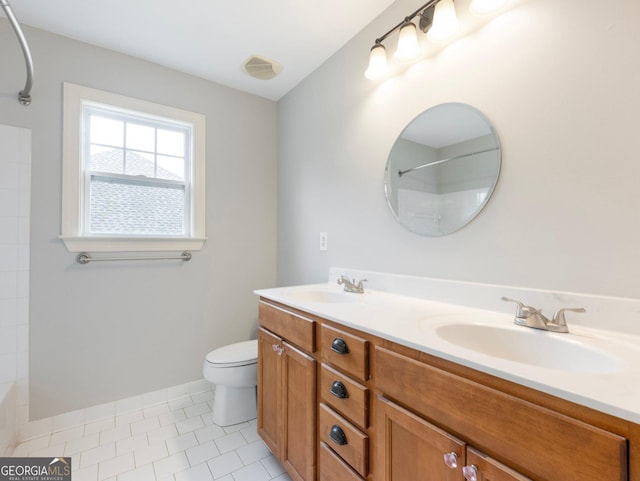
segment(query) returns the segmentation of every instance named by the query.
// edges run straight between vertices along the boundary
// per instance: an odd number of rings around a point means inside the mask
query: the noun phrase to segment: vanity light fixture
[[[459,29],[454,0],[430,0],[418,9],[409,15],[383,35],[375,40],[374,46],[371,48],[368,68],[365,72],[365,77],[371,80],[378,80],[384,78],[388,72],[389,68],[385,47],[382,42],[398,29],[399,33],[397,47],[393,56],[394,60],[401,63],[414,60],[420,53],[416,24],[413,22],[414,18],[419,17],[418,25],[421,31],[427,33],[427,38],[432,41],[443,41],[454,35]],[[478,15],[488,15],[496,12],[504,6],[507,0],[472,0],[469,8],[472,13]]]
[[[397,49],[394,54],[394,59],[400,62],[410,61],[416,58],[419,54],[419,49],[416,25],[410,21],[405,21],[401,27],[400,26]]]
[[[440,0],[435,6],[435,11],[433,15],[433,22],[427,33],[427,39],[434,41],[441,41],[452,37],[459,29],[459,24],[457,18],[453,0]]]
[[[378,42],[371,48],[370,55],[369,65],[365,73],[365,77],[371,80],[377,80],[382,78],[388,73],[388,65],[385,46],[381,43]]]

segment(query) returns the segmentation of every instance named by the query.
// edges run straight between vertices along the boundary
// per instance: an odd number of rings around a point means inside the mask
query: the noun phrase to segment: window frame
[[[200,250],[206,241],[205,232],[205,154],[206,120],[204,115],[70,83],[64,83],[63,121],[62,221],[60,238],[70,252],[143,252]],[[187,125],[191,128],[192,136],[190,149],[192,156],[192,166],[186,169],[185,178],[190,172],[190,181],[186,182],[185,199],[188,204],[190,231],[181,236],[165,235],[118,235],[84,234],[83,229],[87,184],[83,160],[85,145],[85,130],[83,112],[85,105],[90,108],[96,106],[142,118],[147,117],[155,121],[162,120]]]

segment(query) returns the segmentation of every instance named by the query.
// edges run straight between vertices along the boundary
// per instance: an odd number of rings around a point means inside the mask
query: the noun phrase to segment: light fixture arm
[[[375,45],[379,44],[385,40],[388,36],[403,26],[406,22],[410,22],[414,18],[423,12],[430,7],[436,4],[440,0],[430,0],[423,5],[414,12],[406,17],[400,22],[380,37],[375,40]]]

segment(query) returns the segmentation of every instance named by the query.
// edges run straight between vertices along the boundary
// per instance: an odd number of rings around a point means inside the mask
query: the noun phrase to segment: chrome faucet
[[[351,280],[345,275],[341,275],[337,280],[337,283],[344,286],[344,291],[352,293],[364,293],[363,281],[364,283],[368,279],[362,279],[356,284],[355,279]]]
[[[513,323],[517,325],[560,333],[568,333],[569,331],[566,321],[565,314],[566,311],[578,312],[582,313],[587,311],[583,308],[562,308],[557,310],[551,320],[546,317],[542,314],[541,310],[525,305],[520,301],[504,297],[502,297],[502,301],[513,302],[517,304],[517,308]]]

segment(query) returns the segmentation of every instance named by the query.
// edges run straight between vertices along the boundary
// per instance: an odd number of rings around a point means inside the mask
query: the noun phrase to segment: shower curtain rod
[[[416,170],[422,169],[431,166],[436,165],[450,161],[464,158],[479,154],[485,153],[498,150],[498,147],[474,152],[466,154],[434,161],[430,162],[411,168],[404,170],[398,170],[398,176],[401,177],[406,174]]]
[[[16,34],[23,52],[25,60],[27,73],[27,77],[24,89],[18,93],[18,99],[21,104],[28,107],[31,103],[31,97],[30,93],[33,81],[33,63],[28,44],[20,26],[7,0],[0,0],[0,5],[4,11]]]

